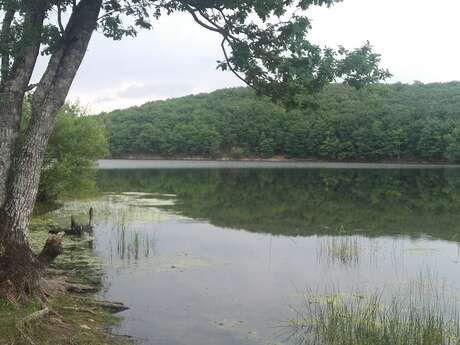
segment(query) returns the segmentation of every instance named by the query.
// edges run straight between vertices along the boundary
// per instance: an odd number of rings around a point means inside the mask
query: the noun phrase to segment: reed
[[[295,309],[295,318],[287,322],[288,338],[296,344],[301,345],[460,345],[460,332],[459,313],[455,304],[448,301],[441,287],[430,281],[418,281],[410,284],[403,293],[395,294],[391,297],[386,296],[384,292],[374,293],[369,295],[357,294],[341,294],[337,292],[321,297],[311,291],[306,292],[304,305],[299,309]]]

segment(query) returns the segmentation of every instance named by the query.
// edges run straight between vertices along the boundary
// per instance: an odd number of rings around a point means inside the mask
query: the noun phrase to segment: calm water
[[[390,291],[395,294],[422,275],[428,275],[452,295],[452,303],[458,303],[457,291],[460,286],[460,248],[460,170],[454,169],[221,169],[164,169],[150,170],[100,170],[99,185],[105,196],[94,202],[98,215],[94,247],[105,268],[106,288],[100,297],[125,302],[131,309],[123,313],[123,323],[114,331],[136,337],[140,343],[156,345],[242,345],[289,344],[280,325],[294,316],[291,307],[301,306],[304,290],[326,291],[331,287],[346,292]]]

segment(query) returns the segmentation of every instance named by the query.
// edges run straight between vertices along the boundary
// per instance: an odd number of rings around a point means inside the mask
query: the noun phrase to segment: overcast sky
[[[162,19],[155,24],[154,30],[142,33],[136,38],[115,42],[104,38],[98,33],[93,39],[86,57],[72,88],[69,98],[80,102],[94,112],[137,105],[152,100],[162,99],[209,91],[242,84],[230,73],[216,71],[216,60],[221,58],[218,36],[199,27],[187,15],[177,14]],[[460,80],[460,0],[346,0],[332,8],[316,8],[310,11],[310,17],[313,21],[313,29],[310,35],[311,40],[322,45],[336,46],[341,44],[348,48],[358,47],[368,39],[382,57],[382,63],[394,76],[390,82],[412,82],[416,80],[427,82]]]

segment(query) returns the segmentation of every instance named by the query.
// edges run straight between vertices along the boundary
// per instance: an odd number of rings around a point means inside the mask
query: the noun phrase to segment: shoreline
[[[292,169],[460,169],[460,164],[453,164],[446,162],[385,161],[379,162],[352,162],[330,161],[287,159],[274,158],[272,159],[241,159],[237,160],[225,159],[217,159],[213,160],[194,157],[168,159],[148,157],[132,157],[128,158],[120,158],[102,159],[97,162],[97,169],[102,170],[127,169],[235,169],[279,169],[283,168]]]
[[[203,156],[186,156],[168,157],[144,155],[124,155],[122,156],[110,156],[100,160],[128,160],[151,161],[210,161],[225,162],[229,161],[234,162],[290,162],[313,163],[331,163],[354,164],[389,164],[412,165],[445,165],[460,166],[460,163],[454,163],[447,160],[443,161],[406,160],[379,160],[375,161],[363,160],[331,160],[315,158],[289,158],[282,156],[274,156],[269,158],[255,157],[248,157],[234,158],[227,156],[215,158],[210,158]]]
[[[134,339],[128,335],[120,335],[113,332],[113,328],[122,320],[118,313],[129,308],[121,303],[97,299],[97,294],[103,287],[102,274],[90,266],[90,260],[95,257],[95,253],[90,249],[86,249],[85,243],[91,240],[90,238],[78,238],[67,235],[64,241],[64,252],[46,269],[42,282],[43,288],[46,293],[46,300],[34,296],[22,302],[12,302],[4,298],[0,298],[0,344],[49,344],[49,337],[60,344],[69,343],[77,345],[99,344],[130,345],[134,344]],[[49,209],[45,206],[44,211],[34,215],[31,222],[29,240],[33,252],[39,252],[48,236],[50,231],[56,226],[48,216]],[[21,322],[28,319],[27,327],[23,329]],[[88,255],[88,262],[85,261],[84,255]],[[74,255],[81,258],[74,261]]]

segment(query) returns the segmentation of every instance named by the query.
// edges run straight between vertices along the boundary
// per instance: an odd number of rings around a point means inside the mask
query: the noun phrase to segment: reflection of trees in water
[[[296,236],[306,236],[314,234],[340,234],[353,234],[378,235],[407,234],[417,236],[423,232],[436,238],[455,239],[459,230],[460,218],[460,173],[457,169],[392,170],[258,169],[236,169],[214,170],[195,170],[136,170],[100,171],[99,185],[103,191],[120,192],[126,191],[167,193],[177,195],[178,204],[166,207],[192,218],[207,219],[214,225],[274,234]]]

